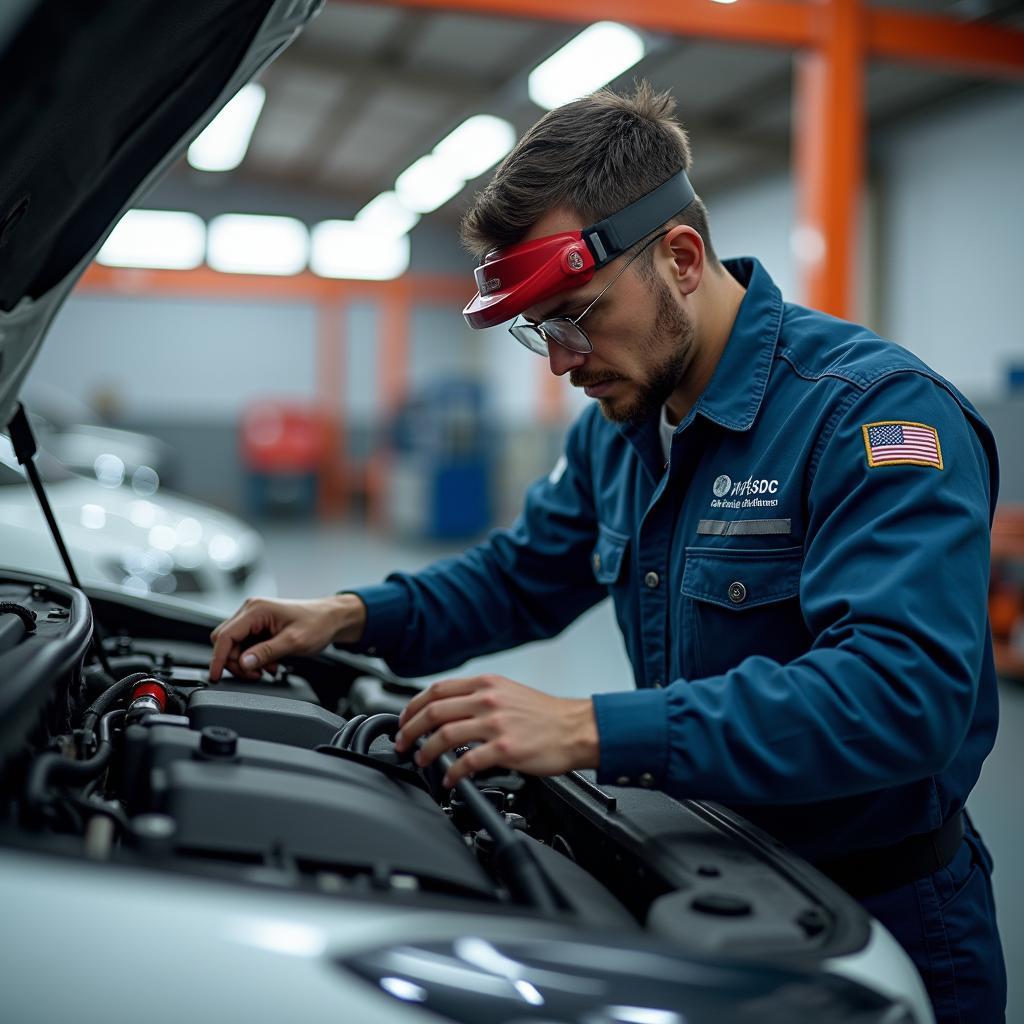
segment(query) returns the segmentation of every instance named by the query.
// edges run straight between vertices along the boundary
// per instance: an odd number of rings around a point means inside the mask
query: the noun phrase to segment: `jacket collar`
[[[697,414],[727,429],[742,432],[751,428],[762,403],[781,328],[783,305],[781,292],[758,260],[748,257],[722,261],[725,268],[746,290],[728,340],[711,379],[692,410],[677,428],[677,433],[692,421]],[[641,422],[622,424],[618,428],[637,450],[656,478],[660,471],[662,459],[658,433],[659,413]]]
[[[736,431],[747,431],[752,426],[762,403],[781,328],[783,304],[780,291],[760,262],[751,257],[722,261],[726,268],[738,282],[747,288],[728,340],[711,379],[695,406],[695,412],[725,428]]]

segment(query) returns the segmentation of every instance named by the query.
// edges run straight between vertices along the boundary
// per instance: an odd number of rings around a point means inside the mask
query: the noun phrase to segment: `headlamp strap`
[[[647,194],[609,217],[582,231],[582,236],[592,253],[598,268],[609,262],[668,220],[689,206],[696,196],[685,170],[681,171]]]

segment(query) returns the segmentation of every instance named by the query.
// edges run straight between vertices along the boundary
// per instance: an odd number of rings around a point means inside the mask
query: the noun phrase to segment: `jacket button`
[[[651,571],[646,574],[644,578],[644,582],[648,588],[654,589],[658,587],[660,582],[659,575],[655,572]]]
[[[594,553],[592,561],[595,570],[600,570],[601,566],[601,558],[599,553]]]
[[[654,778],[652,774],[646,771],[645,773],[641,774],[639,778],[640,785],[646,788],[651,788],[654,784]]]
[[[739,604],[746,600],[747,592],[745,585],[742,582],[736,581],[729,585],[728,592],[728,597],[734,604]]]
[[[627,776],[622,775],[616,779],[616,785],[621,786],[629,786],[631,783],[631,779]]]

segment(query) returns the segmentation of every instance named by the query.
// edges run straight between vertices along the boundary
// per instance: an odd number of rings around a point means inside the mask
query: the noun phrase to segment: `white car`
[[[228,616],[247,596],[276,594],[275,582],[265,563],[263,542],[259,534],[240,520],[224,512],[172,493],[127,485],[112,470],[105,483],[72,474],[42,450],[35,460],[81,583],[108,587],[114,586],[136,595],[151,595]],[[6,436],[0,436],[0,565],[66,579],[64,569],[33,492]]]

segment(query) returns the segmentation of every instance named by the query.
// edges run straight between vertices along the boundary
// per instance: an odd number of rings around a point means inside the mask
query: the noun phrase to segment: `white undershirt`
[[[659,430],[661,444],[665,461],[668,462],[669,459],[673,435],[677,425],[669,422],[667,412],[667,406],[663,405],[660,413]]]

